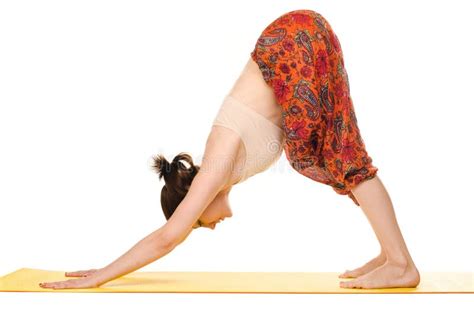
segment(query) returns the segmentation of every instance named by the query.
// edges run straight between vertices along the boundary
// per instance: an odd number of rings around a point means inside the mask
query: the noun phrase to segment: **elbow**
[[[171,250],[178,246],[180,244],[188,237],[192,230],[192,227],[187,234],[183,234],[179,235],[172,232],[168,234],[162,234],[155,245],[157,244],[161,248],[163,248]]]
[[[187,238],[192,231],[192,227],[186,234],[176,235],[175,234],[167,235],[164,234],[158,243],[159,247],[171,250],[178,246],[180,244]]]
[[[164,232],[163,227],[157,230],[147,237],[149,244],[154,248],[162,250],[165,249],[172,249],[176,246],[176,242],[168,233],[167,235],[165,231]]]
[[[159,249],[173,250],[179,243],[174,239],[169,238],[169,237],[162,236],[152,243]]]
[[[167,222],[164,226],[159,229],[154,233],[152,238],[154,245],[160,248],[173,249],[185,240],[193,230],[192,227],[187,228],[187,225],[175,219],[175,214]]]

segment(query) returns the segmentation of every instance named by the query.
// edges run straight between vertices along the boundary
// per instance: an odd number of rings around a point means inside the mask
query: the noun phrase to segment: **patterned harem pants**
[[[323,16],[313,10],[295,10],[282,15],[268,25],[260,35],[251,54],[252,59],[257,63],[265,81],[273,89],[277,99],[283,110],[284,149],[286,157],[292,167],[301,174],[316,181],[330,186],[339,194],[349,196],[358,207],[359,204],[351,192],[356,185],[375,176],[378,168],[372,165],[372,160],[366,150],[364,142],[360,134],[355,113],[350,95],[348,76],[345,69],[342,50],[338,38]]]

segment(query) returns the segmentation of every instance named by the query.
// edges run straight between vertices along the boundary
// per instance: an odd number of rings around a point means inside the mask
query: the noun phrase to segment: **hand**
[[[65,275],[67,277],[83,277],[91,275],[97,272],[99,270],[97,269],[91,269],[89,270],[82,270],[71,272],[66,272]]]
[[[66,272],[64,276],[75,277],[82,277],[78,279],[72,279],[64,281],[39,283],[39,286],[43,288],[62,289],[86,288],[94,288],[99,286],[97,282],[94,277],[94,274],[100,270],[96,269],[92,269],[88,270],[81,270],[73,272]]]

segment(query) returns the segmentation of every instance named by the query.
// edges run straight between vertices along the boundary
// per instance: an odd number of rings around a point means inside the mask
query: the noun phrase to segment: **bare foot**
[[[355,278],[359,276],[363,275],[369,272],[382,265],[386,262],[386,257],[384,253],[383,253],[368,262],[364,265],[356,269],[352,270],[347,270],[343,273],[338,276],[340,278]]]
[[[416,287],[420,281],[420,275],[414,264],[402,265],[398,265],[387,261],[386,263],[370,272],[350,281],[340,282],[340,287],[345,288],[362,288],[366,289],[375,288],[386,288],[401,287],[405,288]]]

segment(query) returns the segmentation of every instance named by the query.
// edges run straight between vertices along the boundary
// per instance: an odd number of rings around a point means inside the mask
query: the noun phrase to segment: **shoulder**
[[[228,160],[234,160],[237,158],[239,147],[242,141],[241,137],[237,132],[230,128],[220,125],[213,125],[207,139],[204,154],[204,158],[214,159],[219,158],[224,158]]]
[[[234,130],[221,126],[213,125],[207,139],[204,153],[200,167],[199,172],[196,176],[200,180],[205,180],[205,183],[217,186],[218,184],[227,185],[232,175],[233,169],[236,163],[241,142],[240,136]]]

